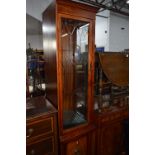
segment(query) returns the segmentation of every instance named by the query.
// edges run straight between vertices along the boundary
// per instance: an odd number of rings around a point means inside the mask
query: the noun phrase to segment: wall
[[[97,47],[105,47],[105,50],[108,51],[121,51],[129,48],[129,18],[125,16],[117,15],[108,11],[104,11],[97,14],[102,15],[107,17],[109,18],[96,17],[96,29],[95,42]],[[42,21],[42,16],[41,14],[50,3],[53,0],[26,0],[26,12],[30,15],[39,20]],[[35,39],[33,42],[32,38],[37,38],[34,36],[30,36],[29,35],[28,40],[31,40],[32,44],[33,45],[37,45],[36,47],[34,46],[34,48],[42,48],[42,41],[40,45],[38,45],[41,40],[41,38]],[[123,30],[121,30],[122,27],[126,28]]]
[[[29,42],[31,44],[31,48],[36,49],[36,48],[40,50],[44,49],[43,48],[43,36],[41,35],[26,35],[26,48],[30,47],[28,45]]]
[[[53,0],[26,0],[26,13],[39,20],[42,21],[42,13],[52,1]]]
[[[116,14],[112,13],[110,13],[110,26],[109,33],[110,31],[109,36],[109,51],[123,51],[125,49],[129,49],[129,17]],[[124,30],[120,29],[122,28],[126,28]]]
[[[122,51],[125,49],[129,49],[129,18],[126,16],[121,15],[117,14],[108,11],[104,11],[98,14],[104,16],[108,17],[109,18],[96,17],[96,33],[95,38],[96,46],[99,47],[105,47],[105,51]],[[121,30],[121,28],[126,28],[123,30]],[[107,33],[104,32],[107,31]]]
[[[108,51],[109,49],[109,14],[110,14],[109,11],[105,11],[97,14],[103,16],[108,17],[108,18],[105,18],[96,16],[96,26],[95,37],[95,41],[96,47],[105,47],[105,50]]]

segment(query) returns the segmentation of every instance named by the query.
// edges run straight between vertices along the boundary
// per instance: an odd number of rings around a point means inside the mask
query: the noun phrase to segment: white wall
[[[109,50],[109,15],[109,11],[103,11],[105,12],[98,13],[98,15],[102,15],[103,16],[108,17],[108,18],[105,18],[96,16],[96,26],[95,37],[95,41],[96,47],[105,47],[106,52],[107,51]],[[108,32],[105,32],[106,31]]]
[[[26,0],[26,13],[39,20],[42,21],[42,13],[47,7],[51,2],[53,0]]]
[[[26,48],[30,47],[28,45],[29,42],[31,44],[31,48],[36,49],[42,50],[43,48],[43,36],[41,35],[27,35],[26,38]]]
[[[129,18],[127,16],[117,15],[119,14],[110,13],[110,21],[109,38],[109,51],[123,51],[125,49],[129,49]],[[120,29],[122,28],[126,28],[124,30]]]
[[[96,32],[95,38],[96,46],[99,47],[105,47],[105,51],[122,51],[125,49],[129,49],[129,18],[126,16],[121,15],[109,12],[110,11],[105,11],[98,14],[101,15],[109,17],[107,18],[102,18],[97,16],[96,19]],[[126,28],[123,30],[121,30],[121,28]],[[107,33],[104,32],[107,31]]]

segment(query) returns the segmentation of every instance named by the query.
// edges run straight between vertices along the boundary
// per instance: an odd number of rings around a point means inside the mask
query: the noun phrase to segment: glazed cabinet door
[[[59,32],[60,42],[59,58],[60,74],[61,79],[60,82],[60,96],[59,100],[60,104],[60,110],[62,111],[61,116],[61,122],[63,130],[69,129],[81,125],[88,123],[89,119],[89,100],[91,100],[91,97],[89,92],[91,88],[90,79],[91,71],[91,63],[90,58],[93,59],[90,55],[92,51],[91,47],[89,43],[92,40],[89,36],[90,33],[91,23],[86,20],[79,19],[74,17],[75,18],[73,18],[66,16],[62,16],[59,18],[60,24],[60,34]]]

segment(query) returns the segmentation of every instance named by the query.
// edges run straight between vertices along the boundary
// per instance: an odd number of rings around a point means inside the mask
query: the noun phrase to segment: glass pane
[[[102,53],[100,52],[96,52],[95,55],[95,66],[94,83],[95,81],[94,90],[95,90],[94,97],[94,110],[97,112],[106,112],[114,110],[114,111],[119,109],[120,108],[127,108],[129,103],[129,95],[128,76],[128,63],[129,58],[128,57],[128,53],[122,52],[106,52]]]
[[[88,80],[87,82],[88,76],[88,35],[89,23],[84,22],[70,19],[62,18],[61,33],[61,43],[62,53],[63,83],[63,125],[64,129],[70,128],[87,122],[87,86]]]

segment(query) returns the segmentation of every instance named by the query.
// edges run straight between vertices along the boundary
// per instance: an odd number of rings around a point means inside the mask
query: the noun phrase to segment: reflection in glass
[[[83,124],[87,122],[87,86],[88,80],[87,82],[88,70],[88,35],[89,23],[84,22],[76,20],[62,18],[61,31],[61,39],[62,57],[62,61],[63,75],[62,73],[63,79],[63,125],[64,129],[65,129],[76,126],[80,124]]]

